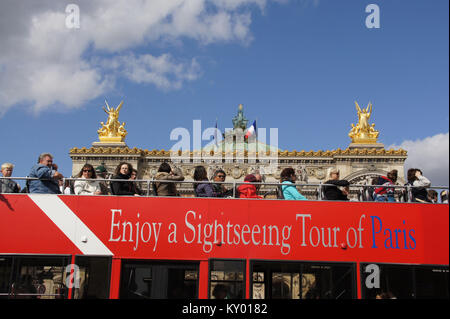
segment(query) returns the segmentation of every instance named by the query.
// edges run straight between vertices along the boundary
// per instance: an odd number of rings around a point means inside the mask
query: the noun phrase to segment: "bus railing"
[[[111,193],[111,182],[121,182],[134,183],[142,193],[141,196],[157,196],[154,191],[154,187],[156,187],[156,183],[171,183],[180,184],[180,191],[193,194],[194,184],[213,184],[231,187],[232,195],[226,197],[237,198],[237,190],[240,185],[248,184],[248,182],[238,181],[228,182],[206,181],[177,181],[167,180],[145,179],[124,180],[124,179],[103,178],[89,179],[81,178],[65,177],[60,180],[60,187],[63,186],[62,193],[64,194],[64,185],[68,185],[72,190],[70,195],[75,195],[73,191],[73,187],[76,181],[88,181],[104,183]],[[424,188],[428,190],[437,190],[441,191],[446,190],[448,195],[449,186],[430,186],[390,185],[348,184],[349,194],[353,199],[358,198],[358,201],[374,201],[369,199],[365,198],[364,193],[371,192],[378,188],[394,189],[394,192],[400,201],[406,202],[411,202],[413,197],[411,192],[415,188]],[[316,196],[317,200],[326,200],[323,192],[325,187],[339,187],[333,184],[317,183],[297,183],[292,184],[306,194]],[[252,182],[251,184],[256,186],[259,195],[262,193],[264,198],[270,195],[277,195],[277,193],[285,184],[278,182]],[[23,181],[27,182],[32,180],[57,181],[53,179],[43,179],[27,177],[0,177],[0,182],[4,180]],[[193,185],[190,189],[183,186],[185,185]],[[119,196],[112,194],[101,194],[106,196],[108,195]],[[400,196],[405,199],[400,200]]]

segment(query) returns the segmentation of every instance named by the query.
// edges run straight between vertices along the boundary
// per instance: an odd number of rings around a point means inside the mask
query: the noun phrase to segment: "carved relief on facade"
[[[230,175],[235,179],[239,179],[243,174],[243,170],[237,165],[236,165],[230,169]]]
[[[315,177],[318,180],[320,181],[325,179],[328,167],[308,167],[307,166],[306,171],[309,176]]]

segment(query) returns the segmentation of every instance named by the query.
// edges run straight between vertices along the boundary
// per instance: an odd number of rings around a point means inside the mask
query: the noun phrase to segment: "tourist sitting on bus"
[[[63,175],[57,171],[57,166],[53,162],[53,156],[48,153],[42,153],[38,159],[38,164],[33,166],[29,175],[30,178],[35,178],[37,179],[27,180],[27,188],[29,193],[54,194],[60,194],[60,191],[58,181],[63,178]]]
[[[183,181],[184,177],[180,169],[176,168],[173,171],[171,167],[167,162],[163,162],[159,167],[158,172],[155,176],[155,180],[160,181],[166,180],[171,182],[166,183],[162,182],[155,182],[154,187],[155,195],[160,196],[179,196],[176,186],[175,181]]]
[[[213,290],[212,294],[215,300],[216,299],[231,299],[228,293],[228,289],[226,285],[222,284],[216,284]]]
[[[428,193],[426,187],[431,186],[431,182],[427,178],[423,176],[421,170],[416,168],[412,168],[407,171],[407,179],[408,181],[406,185],[411,186],[411,194],[412,196],[411,201],[424,203],[431,202],[428,198]]]
[[[397,180],[398,171],[394,169],[394,170],[388,172],[387,176],[380,176],[376,182],[376,186],[377,185],[381,186],[374,189],[374,200],[380,202],[394,202],[396,201],[394,197],[395,192],[395,188],[385,187],[388,186],[394,186]]]
[[[239,198],[256,198],[261,199],[262,197],[257,195],[257,189],[256,185],[252,184],[257,182],[257,178],[252,174],[248,174],[244,179],[244,184],[240,185],[237,189],[239,196]]]
[[[134,183],[128,180],[131,178],[131,173],[133,169],[132,165],[130,163],[122,162],[116,167],[115,174],[112,179],[115,180],[124,180],[122,181],[111,181],[111,190],[113,195],[117,195],[140,196],[136,191],[133,186]]]
[[[19,193],[20,191],[20,185],[14,181],[10,179],[0,179],[0,194],[3,193]],[[1,172],[4,178],[5,177],[11,177],[13,171],[14,165],[10,163],[5,163],[1,165]]]
[[[291,200],[307,200],[307,198],[298,192],[297,188],[295,186],[295,182],[297,179],[297,177],[294,169],[289,167],[282,170],[281,175],[280,174],[282,186],[282,191],[284,199]]]
[[[441,203],[447,203],[448,205],[448,192],[447,190],[443,190],[443,192],[442,190],[440,194],[441,198]]]
[[[108,185],[106,181],[105,180],[107,177],[107,169],[102,165],[101,165],[97,167],[96,166],[95,171],[96,175],[98,179],[102,179],[100,182],[100,186],[102,195],[110,195],[110,193]]]
[[[375,177],[371,179],[370,184],[371,186],[368,186],[363,188],[362,193],[362,200],[365,201],[375,201],[374,192],[376,188],[377,187],[372,186],[373,185],[378,185],[378,177]]]
[[[143,192],[139,187],[136,182],[133,182],[133,189],[137,194],[142,195],[143,195]],[[134,180],[133,181],[137,179],[138,172],[137,170],[133,168],[133,171],[132,169],[130,180]]]
[[[227,190],[224,185],[223,182],[225,182],[226,176],[225,170],[219,169],[214,172],[213,179],[213,181],[218,182],[213,184],[212,184],[214,191],[217,195],[217,197],[228,197],[233,195],[233,190]]]
[[[205,183],[194,183],[194,192],[197,198],[198,197],[218,197],[217,194],[214,189],[212,184],[208,182],[207,172],[204,166],[196,166],[194,172],[194,180],[197,182],[207,182]]]
[[[376,295],[376,299],[397,299],[393,293],[389,291],[385,292],[382,292]]]
[[[431,203],[438,203],[438,193],[434,190],[428,190],[428,198]]]
[[[76,180],[74,184],[74,191],[75,195],[101,195],[100,182],[96,180],[97,178],[94,168],[91,164],[85,164],[80,171],[76,177],[84,180]]]
[[[340,175],[340,171],[336,168],[332,168],[328,170],[328,180],[324,184],[332,184],[328,186],[324,186],[324,195],[326,200],[333,200],[348,201],[347,194],[337,187],[347,187],[351,184],[346,180],[339,180]]]
[[[74,193],[74,189],[72,184],[71,186],[71,180],[66,179],[65,181],[61,180],[58,181],[60,189],[61,194],[69,195],[73,195]]]

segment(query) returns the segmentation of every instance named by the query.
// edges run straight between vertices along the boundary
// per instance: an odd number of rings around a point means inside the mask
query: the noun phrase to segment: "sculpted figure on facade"
[[[372,112],[372,103],[369,103],[366,109],[361,109],[356,101],[355,102],[356,108],[358,116],[358,124],[355,126],[353,123],[351,124],[352,128],[348,135],[352,139],[353,143],[376,143],[379,133],[379,132],[375,130],[375,124],[370,125],[369,122]]]
[[[238,113],[232,120],[232,121],[234,128],[234,129],[239,128],[240,128],[244,131],[246,130],[248,121],[245,117],[243,113],[243,106],[241,103],[239,106]]]
[[[127,134],[127,132],[125,129],[125,122],[121,123],[118,121],[119,116],[119,112],[123,104],[123,101],[119,104],[117,108],[111,107],[108,104],[105,100],[106,106],[102,108],[108,115],[107,123],[101,122],[101,128],[97,132],[99,136],[100,141],[105,142],[122,142]]]
[[[308,174],[306,168],[303,166],[299,165],[297,168],[296,173],[298,177],[298,181],[301,182],[307,183],[308,181]]]

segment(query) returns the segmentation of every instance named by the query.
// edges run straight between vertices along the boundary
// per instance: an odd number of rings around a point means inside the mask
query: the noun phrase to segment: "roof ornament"
[[[245,131],[247,127],[248,121],[243,114],[243,105],[241,104],[239,104],[238,113],[232,120],[233,125],[234,129],[240,128],[244,131]]]
[[[379,133],[375,128],[375,124],[369,125],[369,120],[371,116],[372,112],[372,104],[370,101],[366,109],[361,109],[356,101],[355,102],[356,108],[359,120],[357,125],[351,124],[352,128],[348,135],[352,140],[352,144],[378,144],[377,140]]]
[[[116,143],[124,143],[124,140],[127,134],[127,132],[124,127],[125,126],[125,122],[120,123],[118,119],[119,117],[119,112],[123,104],[123,100],[116,108],[109,106],[105,99],[106,109],[104,106],[103,109],[108,115],[107,123],[101,122],[100,121],[101,127],[97,132],[99,137],[100,143],[109,143],[107,144]]]

